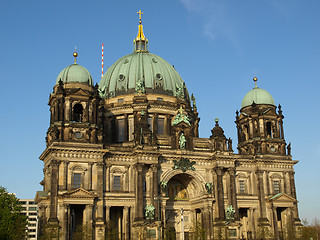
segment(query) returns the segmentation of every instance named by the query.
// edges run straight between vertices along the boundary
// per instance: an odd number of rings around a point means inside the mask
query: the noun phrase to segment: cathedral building
[[[265,90],[258,87],[254,77],[255,87],[246,94],[242,100],[240,112],[236,112],[235,120],[238,138],[238,154],[232,148],[232,140],[226,136],[217,118],[208,139],[199,137],[198,129],[200,120],[194,96],[189,94],[185,83],[173,66],[160,57],[149,52],[148,39],[144,36],[141,13],[137,36],[134,40],[134,51],[116,61],[103,76],[99,84],[95,84],[88,70],[77,63],[78,53],[74,52],[74,63],[61,71],[57,78],[52,92],[49,97],[50,123],[46,137],[46,148],[39,158],[44,164],[43,191],[38,191],[35,198],[39,208],[39,232],[44,236],[50,235],[52,239],[191,239],[196,234],[204,234],[206,239],[291,239],[299,234],[301,225],[298,212],[293,166],[298,162],[291,159],[291,145],[285,142],[282,108],[277,107],[272,96]]]

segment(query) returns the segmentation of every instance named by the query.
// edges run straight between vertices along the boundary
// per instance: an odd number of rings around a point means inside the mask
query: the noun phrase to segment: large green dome
[[[116,61],[107,71],[104,75],[99,84],[100,94],[102,98],[107,98],[136,92],[137,86],[139,84],[143,84],[145,93],[156,93],[180,97],[187,99],[189,98],[189,96],[183,80],[173,66],[159,56],[150,53],[146,51],[138,51],[125,56]]]
[[[266,104],[275,106],[275,102],[274,102],[273,98],[269,92],[265,90],[258,87],[256,87],[254,88],[246,94],[242,101],[241,108],[243,108],[247,106],[250,106],[253,102],[256,104]]]
[[[56,82],[56,84],[58,84],[60,80],[64,83],[74,82],[85,83],[91,85],[93,85],[93,82],[92,77],[88,70],[82,66],[77,64],[73,64],[63,69],[58,76]]]

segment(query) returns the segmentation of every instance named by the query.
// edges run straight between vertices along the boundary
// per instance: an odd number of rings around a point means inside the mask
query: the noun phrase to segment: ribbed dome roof
[[[184,82],[173,66],[159,56],[150,53],[146,51],[144,52],[135,52],[125,56],[116,61],[107,71],[104,75],[99,84],[100,93],[101,97],[106,98],[133,93],[136,91],[137,84],[142,83],[144,87],[145,93],[156,93],[180,97],[188,100],[189,96]]]
[[[275,106],[275,102],[274,102],[273,98],[269,92],[265,90],[258,87],[256,87],[254,88],[246,94],[242,101],[241,108],[243,108],[247,106],[250,106],[253,102],[256,104],[266,104]]]
[[[63,83],[75,82],[84,83],[91,85],[93,85],[93,81],[91,75],[87,69],[80,65],[76,64],[73,64],[63,69],[58,76],[56,82],[56,84],[58,84],[60,80],[60,78]]]

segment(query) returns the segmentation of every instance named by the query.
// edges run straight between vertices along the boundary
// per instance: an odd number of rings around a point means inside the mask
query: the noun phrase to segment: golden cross
[[[139,22],[141,23],[141,15],[143,15],[143,11],[142,13],[140,9],[139,12],[137,12],[139,15],[139,19],[140,21]]]

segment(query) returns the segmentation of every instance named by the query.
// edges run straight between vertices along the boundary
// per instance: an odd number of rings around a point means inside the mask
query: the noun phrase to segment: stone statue
[[[289,143],[287,147],[287,155],[290,155],[291,157],[291,143]]]
[[[188,125],[191,126],[189,117],[187,115],[183,114],[183,110],[181,105],[179,111],[178,109],[178,114],[177,114],[172,122],[172,126],[179,124],[180,122],[184,122]]]
[[[212,192],[212,183],[210,182],[206,183],[205,182],[205,187],[207,191],[208,194],[211,194]]]
[[[160,187],[162,192],[165,192],[167,187],[168,182],[166,181],[161,181],[160,183]]]
[[[235,210],[233,209],[232,205],[229,205],[226,210],[226,219],[230,220],[233,219],[234,219]]]
[[[183,98],[184,96],[183,88],[179,85],[178,84],[177,82],[176,84],[176,91],[175,96],[179,98]]]
[[[233,152],[232,143],[232,139],[230,138],[226,141],[228,141],[228,151],[229,151]]]
[[[142,80],[138,80],[136,83],[136,88],[135,89],[136,93],[145,93],[145,90],[144,85]]]
[[[181,149],[185,149],[187,141],[183,133],[182,132],[179,138],[179,148]]]
[[[148,204],[145,208],[145,215],[146,219],[150,220],[153,219],[154,219],[155,213],[155,208],[151,203],[149,206]]]

